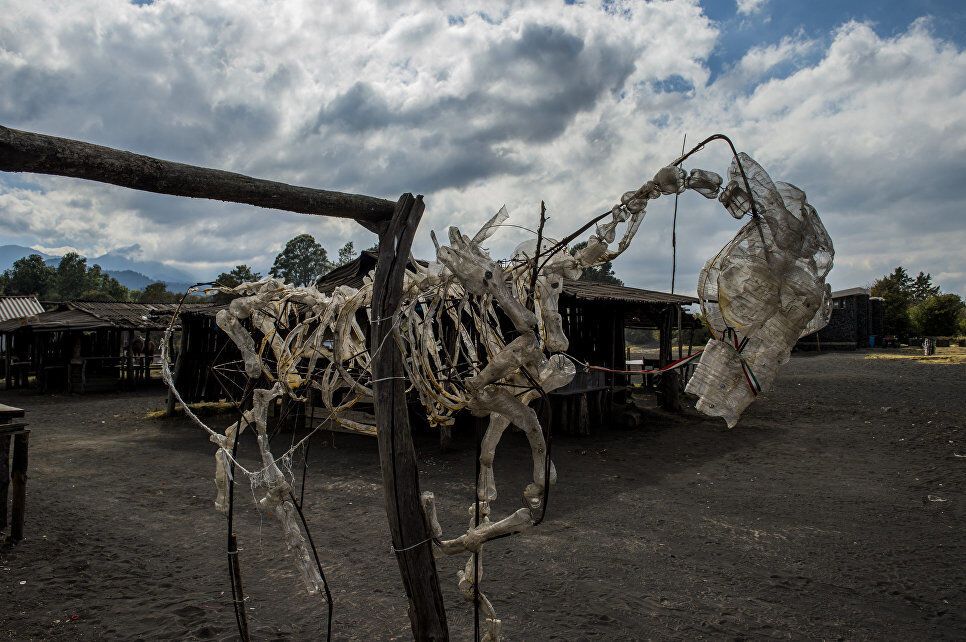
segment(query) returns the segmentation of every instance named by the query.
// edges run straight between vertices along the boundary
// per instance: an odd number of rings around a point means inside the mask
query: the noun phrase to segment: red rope
[[[620,370],[586,364],[585,367],[589,370],[593,370],[617,374],[640,375],[661,373],[678,367],[700,355],[703,351],[698,351],[688,356],[671,362],[661,368],[645,370]]]

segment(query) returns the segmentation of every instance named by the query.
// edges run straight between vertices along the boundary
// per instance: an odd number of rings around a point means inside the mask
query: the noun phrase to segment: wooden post
[[[677,412],[681,411],[682,407],[680,399],[680,376],[676,370],[661,373],[660,406],[666,410]],[[678,306],[666,308],[663,318],[660,333],[660,366],[663,367],[672,361],[672,334],[675,323],[676,309],[681,310]]]
[[[393,336],[393,318],[400,305],[404,275],[415,231],[424,209],[422,198],[407,193],[400,197],[387,229],[380,234],[378,262],[374,273],[370,341],[375,415],[387,513],[392,540],[409,603],[409,615],[415,640],[448,640],[448,630],[443,599],[436,570],[431,537],[422,511],[416,457],[409,423],[402,357]]]
[[[29,430],[13,435],[13,455],[11,469],[11,485],[12,495],[11,520],[11,531],[10,540],[15,543],[23,539],[24,519],[25,512]]]
[[[128,344],[126,360],[127,378],[129,387],[133,389],[134,385],[134,361],[133,352],[134,330],[128,330]]]
[[[178,383],[184,359],[183,355],[185,351],[185,344],[186,334],[183,329],[181,343],[172,374],[172,386]],[[172,391],[169,387],[167,394],[165,416],[172,416],[174,413],[176,401]]]
[[[145,330],[144,346],[142,355],[143,381],[146,383],[150,381],[150,369],[151,361],[150,357],[153,357],[153,353],[149,357],[148,350],[148,345],[150,342],[151,338],[150,330]]]
[[[672,308],[665,308],[660,315],[659,326],[659,366],[662,367],[672,360],[671,321]]]
[[[13,333],[7,333],[4,335],[5,351],[5,389],[10,390],[12,386],[12,374],[11,370],[12,360],[12,351]]]
[[[8,523],[8,491],[10,479],[10,470],[9,466],[10,450],[10,442],[11,438],[9,434],[0,434],[0,530],[5,529]]]
[[[683,357],[683,345],[682,322],[683,311],[682,306],[679,304],[676,305],[677,319],[677,341],[678,353],[677,358],[680,359]]]

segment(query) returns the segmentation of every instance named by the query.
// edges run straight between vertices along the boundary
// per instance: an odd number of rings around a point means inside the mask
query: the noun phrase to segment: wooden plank
[[[415,640],[449,640],[444,603],[436,570],[431,537],[421,507],[417,462],[409,423],[402,357],[392,336],[393,314],[399,310],[404,275],[415,231],[424,209],[422,198],[405,193],[399,200],[389,226],[380,236],[378,261],[373,280],[372,320],[370,334],[374,403],[387,514],[392,540],[410,607],[409,614]]]
[[[8,421],[13,418],[25,417],[25,411],[22,409],[3,404],[0,404],[0,421]]]
[[[245,176],[240,174],[168,161],[75,140],[27,132],[0,126],[0,171],[41,173],[86,179],[149,192],[248,204],[256,206],[302,213],[354,219],[369,229],[377,232],[391,217],[396,204],[389,200],[367,196],[302,187]]]

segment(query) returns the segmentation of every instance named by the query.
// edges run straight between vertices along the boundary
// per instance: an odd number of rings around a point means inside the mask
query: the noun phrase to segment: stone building
[[[848,350],[872,347],[882,342],[884,312],[883,299],[870,296],[870,289],[858,287],[832,292],[832,313],[828,325],[820,331],[804,336],[798,341],[796,348],[802,350]]]

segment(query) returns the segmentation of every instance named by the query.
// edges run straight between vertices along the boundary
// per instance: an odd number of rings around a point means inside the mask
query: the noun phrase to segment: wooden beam
[[[13,435],[13,454],[10,468],[12,497],[10,518],[11,526],[10,542],[17,543],[23,539],[28,459],[29,429]]]
[[[424,209],[422,198],[405,193],[399,200],[388,228],[380,235],[379,256],[373,280],[372,319],[369,350],[371,357],[375,415],[386,506],[392,541],[410,606],[409,611],[413,635],[416,640],[448,640],[448,632],[444,604],[436,570],[431,537],[422,511],[416,457],[409,423],[405,379],[402,356],[392,335],[394,314],[399,311],[404,276],[415,231]]]
[[[178,163],[79,141],[22,131],[0,126],[0,171],[40,173],[86,179],[156,193],[240,203],[301,213],[353,219],[377,234],[393,214],[395,202],[380,198],[295,186],[224,171]]]

